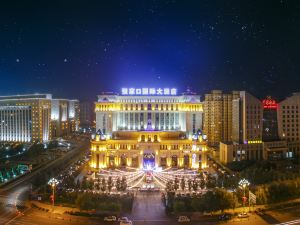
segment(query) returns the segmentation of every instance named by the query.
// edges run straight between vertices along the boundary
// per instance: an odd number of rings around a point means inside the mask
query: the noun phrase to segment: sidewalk
[[[52,205],[44,203],[37,201],[30,201],[30,203],[38,208],[40,208],[46,210],[46,211],[51,212],[58,214],[64,214],[66,212],[80,212],[80,210],[76,208],[60,206],[55,206],[53,207]]]

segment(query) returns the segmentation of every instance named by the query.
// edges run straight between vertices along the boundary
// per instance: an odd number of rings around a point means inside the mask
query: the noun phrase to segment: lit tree
[[[122,189],[121,184],[121,180],[119,176],[116,181],[116,187],[117,191],[121,191],[121,187]]]
[[[106,182],[105,178],[102,178],[101,183],[101,191],[104,191],[102,192],[106,191]]]
[[[166,191],[169,192],[173,191],[173,186],[172,181],[167,181],[166,186]]]
[[[121,182],[121,189],[122,191],[126,191],[127,187],[127,183],[126,178],[127,177],[123,176]]]
[[[85,176],[82,180],[81,184],[81,188],[85,190],[88,188],[88,182],[86,177]]]
[[[192,189],[192,180],[190,178],[188,181],[188,188],[190,192]]]
[[[94,186],[95,186],[95,189],[99,191],[101,188],[100,183],[100,179],[98,178]]]
[[[206,181],[206,187],[209,188],[215,188],[216,186],[216,179],[210,175],[208,175]]]
[[[198,187],[198,183],[196,179],[194,179],[192,183],[192,187],[194,191],[197,191]]]
[[[180,185],[181,186],[181,190],[184,191],[185,189],[185,181],[184,177],[182,177]]]
[[[111,190],[113,186],[113,181],[111,176],[108,177],[107,187],[109,192],[111,192]]]
[[[177,191],[179,187],[179,181],[177,177],[174,179],[174,190]]]
[[[199,183],[199,187],[202,189],[206,188],[205,187],[205,180],[204,179],[200,179]]]

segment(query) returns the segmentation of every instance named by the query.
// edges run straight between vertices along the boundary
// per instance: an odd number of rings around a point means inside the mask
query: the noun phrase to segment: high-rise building
[[[52,137],[59,137],[69,135],[76,131],[78,131],[79,127],[79,102],[78,100],[58,99],[52,99],[51,117],[52,133]]]
[[[24,95],[4,96],[0,97],[0,141],[19,142],[46,142],[50,140],[54,137],[65,135],[78,130],[79,120],[79,106],[77,100],[60,100],[52,99],[52,94],[30,94],[28,95]],[[58,131],[64,130],[67,132],[56,132]]]
[[[239,92],[235,91],[231,93],[224,93],[220,90],[214,90],[210,93],[205,95],[204,106],[204,124],[203,129],[208,138],[208,144],[216,146],[222,141],[230,141],[232,137],[232,101],[237,98],[239,98]]]
[[[37,94],[33,95],[26,95],[4,96],[0,97],[0,141],[19,142],[31,142],[37,141],[41,142],[51,140],[51,104],[52,96],[49,94]]]
[[[300,93],[294,93],[293,95],[280,102],[278,105],[278,129],[280,138],[287,141],[289,150],[287,153],[286,157],[298,157],[300,154],[300,132],[299,128],[300,124],[299,116],[300,104]]]
[[[177,90],[173,88],[156,89],[154,88],[124,88],[121,95],[115,94],[103,94],[98,96],[98,102],[95,103],[96,119],[96,127],[97,133],[91,142],[92,157],[90,163],[93,168],[117,167],[122,166],[142,167],[146,168],[151,167],[177,167],[196,168],[206,166],[206,157],[204,153],[206,150],[206,143],[202,138],[201,134],[202,124],[202,105],[199,95],[188,94],[177,95]]]
[[[231,140],[227,141],[223,141],[220,145],[220,161],[226,163],[233,161],[248,160],[256,160],[263,159],[262,131],[263,128],[262,123],[263,111],[262,102],[258,99],[245,91],[240,91],[239,96],[232,100],[232,136]]]
[[[276,101],[269,96],[261,102],[263,102],[263,135],[262,137],[263,141],[272,141],[279,140],[278,132],[277,113],[278,105]]]
[[[262,143],[263,115],[263,109],[262,102],[258,99],[249,93],[245,91],[241,91],[239,98],[233,99],[233,107],[232,122],[233,132],[232,141],[240,143],[248,144],[255,143]]]
[[[90,102],[80,102],[80,126],[84,128],[89,128],[93,126],[94,125],[95,115],[95,107],[94,103]]]

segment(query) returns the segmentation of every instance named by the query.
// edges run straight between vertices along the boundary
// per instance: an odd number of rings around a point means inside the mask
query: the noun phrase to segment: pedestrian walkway
[[[161,193],[159,192],[137,192],[137,194],[134,201],[133,208],[131,215],[132,219],[133,220],[142,221],[140,220],[149,221],[156,221],[154,220],[163,221],[168,219],[168,218],[165,213],[165,208],[161,200]]]

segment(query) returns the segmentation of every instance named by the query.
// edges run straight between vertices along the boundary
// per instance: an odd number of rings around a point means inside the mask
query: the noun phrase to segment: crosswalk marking
[[[274,224],[277,225],[289,225],[296,224],[300,224],[300,219],[298,219],[296,220],[290,221],[278,224]]]

